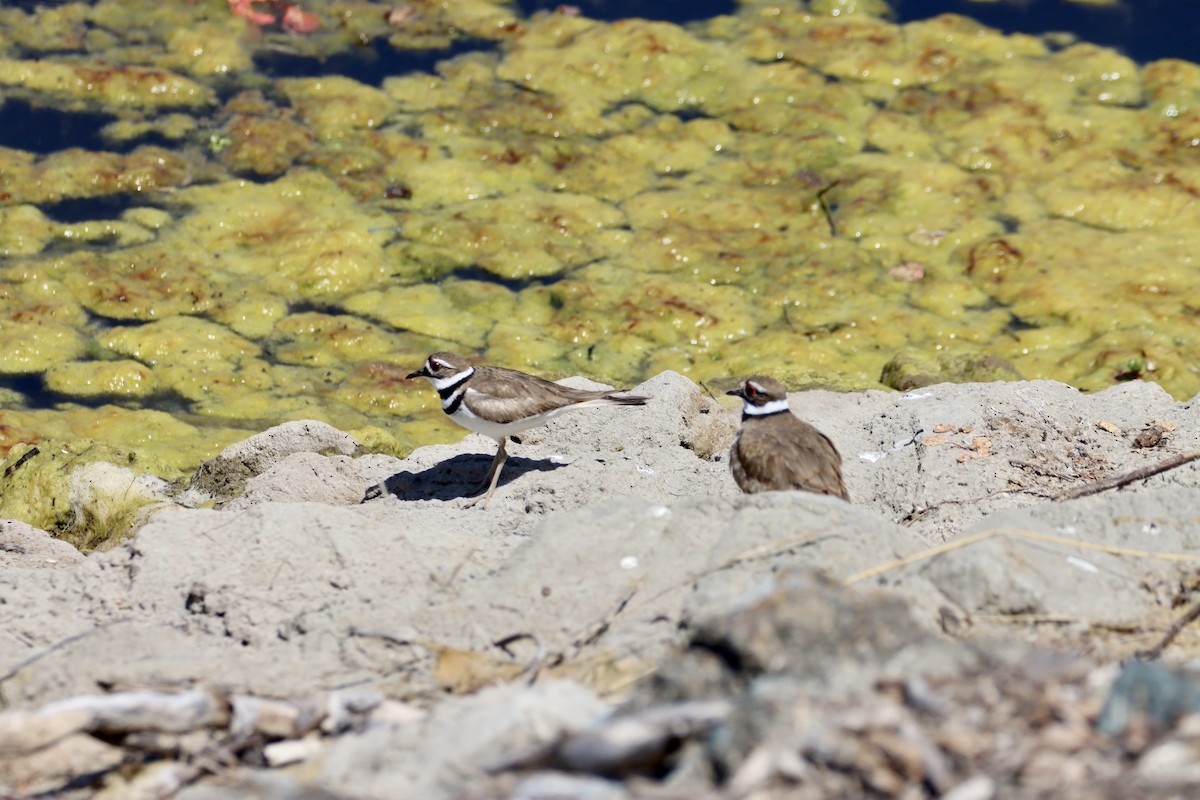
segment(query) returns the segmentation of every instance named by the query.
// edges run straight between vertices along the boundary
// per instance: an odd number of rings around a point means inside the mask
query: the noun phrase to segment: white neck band
[[[764,416],[788,411],[788,402],[786,398],[769,401],[761,406],[755,406],[748,402],[744,402],[743,413],[749,416]]]
[[[435,389],[440,391],[468,377],[474,373],[474,367],[467,367],[466,369],[447,377],[431,377],[430,380]]]

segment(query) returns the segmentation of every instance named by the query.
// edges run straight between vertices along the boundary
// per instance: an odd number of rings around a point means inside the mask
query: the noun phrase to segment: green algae
[[[449,280],[441,284],[421,284],[410,286],[395,286],[351,296],[340,304],[342,308],[356,315],[385,323],[393,327],[477,349],[484,347],[491,322],[511,314],[515,304],[512,294],[501,287],[480,281],[459,281]]]
[[[197,79],[213,76],[221,76],[250,71],[253,67],[252,54],[245,37],[245,26],[236,18],[226,17],[216,21],[208,21],[172,30],[165,42],[166,51],[161,60],[161,65],[184,72]]]
[[[182,113],[168,113],[148,118],[139,118],[119,119],[105,125],[99,133],[107,144],[120,146],[154,136],[158,136],[176,143],[188,141],[200,128],[200,123],[195,117]]]
[[[924,353],[901,353],[884,365],[880,381],[892,388],[904,391],[940,383],[986,382],[1018,380],[1022,377],[1010,364],[992,355],[961,353],[938,353],[931,357]]]
[[[222,163],[234,174],[249,174],[262,177],[282,175],[311,149],[315,139],[315,134],[296,121],[249,114],[234,114],[222,129],[229,142],[216,153]]]
[[[125,408],[109,404],[96,406],[62,402],[49,409],[0,409],[0,450],[6,453],[21,445],[40,445],[44,442],[65,442],[68,448],[81,441],[96,442],[123,454],[114,462],[123,466],[148,465],[147,471],[165,480],[176,480],[205,460],[214,456],[227,446],[246,437],[246,427],[223,426],[196,417],[140,408]],[[106,460],[113,451],[104,451]]]
[[[65,199],[90,198],[168,191],[191,181],[193,166],[189,155],[174,153],[160,147],[142,146],[127,154],[86,151],[74,148],[39,157],[33,154],[7,148],[0,148],[0,198],[13,203],[55,203]]]
[[[384,92],[344,76],[325,76],[316,78],[291,78],[278,81],[277,88],[284,93],[299,116],[320,139],[336,139],[351,136],[357,131],[379,127],[394,110],[394,103]]]
[[[42,98],[73,108],[96,107],[121,108],[128,107],[142,109],[201,107],[209,105],[215,99],[213,90],[186,77],[159,69],[101,63],[57,63],[43,59],[37,61],[0,59],[0,85],[20,96]]]
[[[67,224],[55,223],[33,205],[16,205],[0,210],[0,257],[11,258],[21,255],[36,255],[52,245],[66,245],[77,246],[86,243],[119,247],[130,247],[155,241],[154,229],[159,225],[152,220],[154,209],[136,209],[126,212],[121,219],[98,219],[94,222],[82,222]]]
[[[171,318],[181,315],[200,314],[210,309],[219,290],[207,274],[211,261],[205,254],[189,257],[159,242],[107,251],[82,251],[55,262],[56,272],[83,308],[93,314],[107,319],[148,321],[163,317]]]
[[[455,3],[401,13],[372,2],[304,4],[326,24],[310,37],[287,37],[231,16],[224,5],[105,2],[0,12],[0,86],[6,94],[62,110],[99,110],[116,116],[103,135],[116,146],[152,133],[175,144],[120,152],[0,153],[0,374],[36,376],[65,403],[57,409],[23,409],[19,393],[0,410],[0,449],[46,437],[96,439],[167,455],[171,469],[189,469],[241,434],[305,415],[347,428],[379,428],[379,447],[391,453],[453,434],[429,388],[403,379],[431,350],[448,349],[555,376],[574,372],[627,386],[665,368],[702,380],[768,371],[793,386],[874,387],[949,378],[1048,377],[1096,390],[1128,378],[1154,379],[1180,398],[1200,392],[1196,193],[1200,192],[1200,67],[1174,59],[1139,65],[1109,48],[1001,33],[954,14],[898,26],[880,1],[746,2],[734,13],[684,27],[635,19],[606,23],[561,13],[519,18],[504,3]],[[254,72],[254,56],[280,49],[319,58],[385,36],[396,47],[441,46],[466,36],[498,42],[498,48],[442,61],[433,73],[390,76],[377,88],[341,75],[273,80]],[[134,202],[119,218],[60,224],[38,207],[65,199],[115,198]],[[160,403],[178,413],[148,418],[136,405]]]
[[[19,205],[0,209],[0,255],[7,258],[32,255],[41,252],[47,244],[57,237],[59,227],[45,217],[39,209],[30,205]]]
[[[13,448],[3,463],[4,469],[0,474],[0,517],[20,519],[52,533],[85,551],[114,546],[133,531],[148,508],[163,502],[163,481],[157,476],[174,472],[170,466],[131,449],[124,449],[92,440],[81,439],[69,441],[42,440],[37,446],[26,445]]]
[[[85,338],[73,328],[42,318],[16,319],[0,319],[0,375],[25,375],[41,373],[59,364],[81,356],[85,350]]]
[[[244,284],[247,280],[268,292],[292,299],[325,302],[344,294],[387,282],[391,269],[383,250],[395,224],[390,217],[360,206],[325,176],[312,170],[297,170],[273,182],[260,184],[237,180],[187,188],[171,195],[171,204],[189,210],[176,226],[163,233],[163,241],[176,249],[210,261],[211,279],[225,281],[228,286]]]
[[[522,191],[507,194],[500,200],[482,199],[441,210],[436,215],[414,214],[403,219],[403,232],[408,241],[442,252],[447,263],[467,265],[474,264],[502,279],[513,280],[550,277],[594,261],[602,251],[595,241],[606,229],[624,224],[624,216],[610,205],[590,197],[560,192]]]
[[[125,359],[114,361],[83,361],[59,363],[47,370],[44,375],[45,387],[54,392],[79,398],[146,398],[154,395],[158,389],[157,379],[150,369],[138,361]]]

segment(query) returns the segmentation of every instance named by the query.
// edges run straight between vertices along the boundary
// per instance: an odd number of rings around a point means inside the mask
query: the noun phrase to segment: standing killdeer
[[[785,388],[776,380],[763,376],[749,378],[742,386],[726,393],[744,399],[741,426],[730,452],[731,469],[736,482],[745,494],[773,490],[798,489],[816,493],[833,495],[849,501],[841,473],[841,456],[829,438],[812,426],[790,413]]]
[[[563,412],[588,407],[623,405],[645,405],[649,398],[640,396],[614,396],[615,390],[589,391],[569,388],[519,371],[493,366],[472,366],[464,359],[451,353],[440,352],[430,355],[420,369],[409,374],[407,378],[426,377],[439,393],[443,410],[455,422],[472,431],[494,438],[498,444],[498,451],[477,493],[486,489],[486,493],[469,504],[486,503],[496,487],[501,469],[506,459],[506,441],[509,436],[542,425]]]

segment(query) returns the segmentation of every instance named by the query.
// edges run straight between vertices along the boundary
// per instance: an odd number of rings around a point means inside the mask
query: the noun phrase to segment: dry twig
[[[1152,465],[1136,469],[1115,477],[1073,488],[1051,498],[1056,501],[1068,500],[1099,493],[1107,490],[1121,487],[1138,480],[1145,479],[1196,460],[1200,458],[1200,451],[1192,451],[1165,460]]]
[[[1157,660],[1165,650],[1184,629],[1188,625],[1200,617],[1200,601],[1196,601],[1186,613],[1173,623],[1167,632],[1159,642],[1149,649],[1136,652],[1136,657],[1145,660]]]

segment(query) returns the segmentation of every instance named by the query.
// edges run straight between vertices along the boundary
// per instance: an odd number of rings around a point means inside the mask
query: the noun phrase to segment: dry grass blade
[[[1066,546],[1121,556],[1167,561],[1200,562],[1200,554],[1155,552],[1093,543],[1035,531],[1012,528],[999,528],[982,532],[934,547],[924,551],[877,565],[844,578],[843,585],[849,585],[949,552],[996,537],[1009,537]]]

